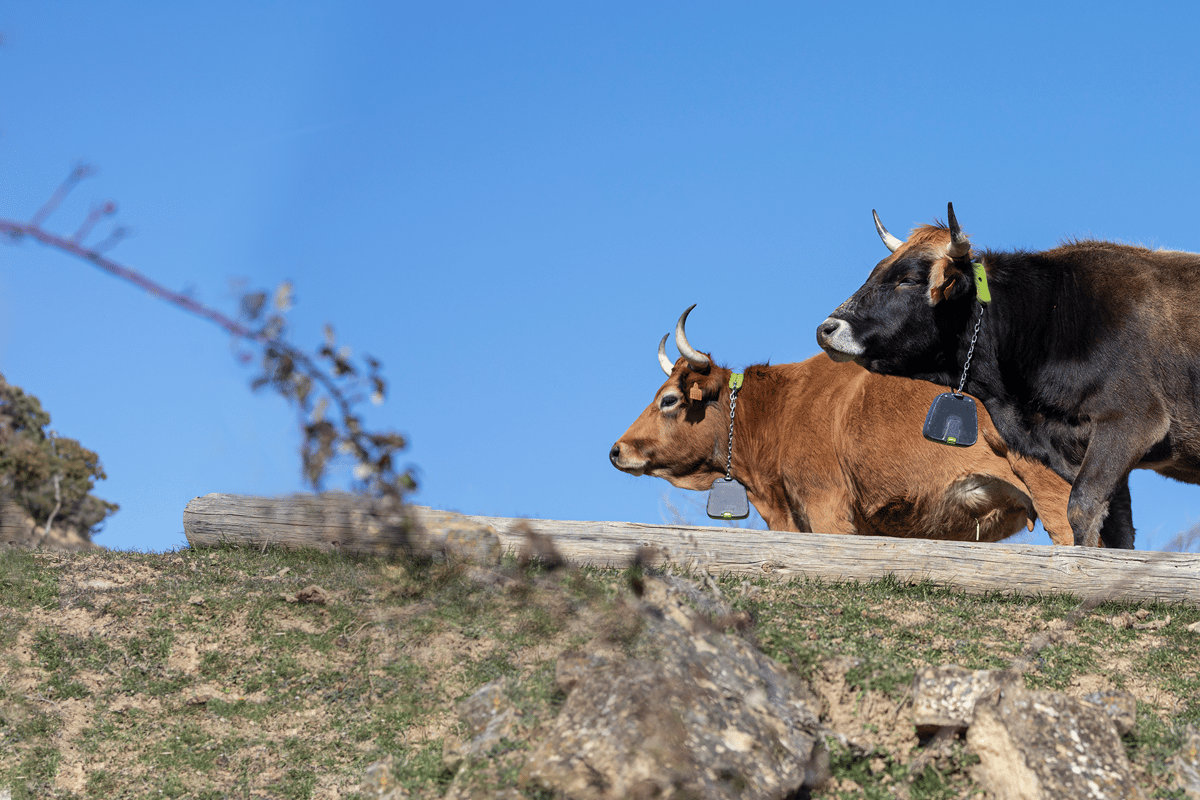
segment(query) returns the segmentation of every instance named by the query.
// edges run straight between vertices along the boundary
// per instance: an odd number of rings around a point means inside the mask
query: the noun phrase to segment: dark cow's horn
[[[665,334],[662,338],[658,347],[658,359],[661,367],[668,377],[671,375],[674,366],[667,356],[665,349],[665,342],[670,334]]]
[[[951,258],[960,258],[969,254],[970,250],[970,244],[967,237],[960,228],[954,213],[952,203],[948,203],[948,222],[951,235],[951,245],[949,251]]]
[[[698,371],[705,371],[712,365],[708,357],[692,348],[686,339],[685,328],[685,322],[691,310],[695,308],[695,303],[682,313],[677,323],[675,334],[676,345],[682,357],[686,359],[693,370]]]
[[[893,254],[905,242],[890,234],[881,222],[874,208],[872,212],[876,228],[879,235],[884,244]]]

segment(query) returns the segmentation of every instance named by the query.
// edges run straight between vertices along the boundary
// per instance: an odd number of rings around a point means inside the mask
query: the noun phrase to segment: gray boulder
[[[790,797],[803,787],[819,785],[828,777],[828,757],[819,733],[819,701],[804,684],[741,638],[718,631],[708,617],[694,610],[666,580],[647,578],[640,611],[647,620],[636,641],[623,650],[602,643],[560,656],[556,678],[568,697],[549,733],[528,757],[520,778],[523,785],[539,785],[569,798],[593,800],[650,797],[773,799]]]
[[[975,771],[975,779],[998,800],[1058,800],[1062,798],[1089,798],[1095,800],[1135,800],[1146,797],[1136,782],[1114,721],[1099,705],[1051,691],[1029,691],[1016,685],[1001,688],[977,701],[967,738],[969,748],[982,759]]]

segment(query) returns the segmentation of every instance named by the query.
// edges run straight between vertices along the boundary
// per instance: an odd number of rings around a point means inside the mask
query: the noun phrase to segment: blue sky
[[[174,289],[231,312],[233,278],[264,287],[295,281],[294,341],[313,348],[331,321],[341,342],[382,359],[392,391],[370,421],[406,433],[422,485],[413,502],[475,514],[663,522],[671,502],[701,522],[702,507],[663,481],[616,472],[606,453],[662,383],[654,348],[685,307],[698,303],[688,323],[691,342],[731,367],[801,360],[818,352],[813,330],[886,253],[870,222],[874,207],[894,234],[944,215],[948,200],[976,244],[994,248],[1046,248],[1067,237],[1088,236],[1199,251],[1200,59],[1194,40],[1200,8],[1184,3],[834,4],[597,3],[81,2],[6,0],[0,7],[0,217],[27,220],[78,161],[99,169],[44,226],[70,235],[94,203],[112,197],[133,234],[109,255]],[[0,373],[42,399],[58,431],[99,452],[109,476],[96,493],[123,506],[96,541],[120,549],[161,550],[183,545],[182,512],[189,499],[212,491],[273,495],[301,489],[295,417],[280,399],[248,390],[252,371],[236,363],[226,334],[72,258],[29,242],[0,246]],[[1139,471],[1132,481],[1139,549],[1156,549],[1200,519],[1200,490]]]

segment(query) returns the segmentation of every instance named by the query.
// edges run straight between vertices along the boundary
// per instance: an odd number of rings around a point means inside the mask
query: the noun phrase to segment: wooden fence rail
[[[772,576],[783,579],[807,577],[831,581],[873,581],[890,574],[904,581],[925,581],[974,593],[999,591],[1031,596],[1063,591],[1080,597],[1135,601],[1185,602],[1200,606],[1200,554],[1114,550],[1036,545],[981,544],[928,540],[766,531],[731,528],[523,519],[449,514],[419,507],[409,508],[423,528],[407,546],[435,549],[438,539],[436,528],[452,517],[490,525],[506,548],[518,549],[525,543],[526,529],[549,536],[562,555],[578,564],[626,567],[639,547],[653,547],[663,559],[683,567],[719,573]],[[305,546],[361,552],[383,552],[389,545],[379,537],[387,522],[374,517],[362,499],[340,494],[267,498],[212,494],[191,500],[184,513],[184,531],[193,547],[232,541],[252,546]]]

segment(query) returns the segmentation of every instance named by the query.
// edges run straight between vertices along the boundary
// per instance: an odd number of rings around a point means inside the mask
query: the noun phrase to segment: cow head
[[[646,474],[666,479],[679,488],[708,491],[716,477],[724,474],[725,444],[728,431],[728,413],[722,414],[722,396],[726,391],[730,370],[715,366],[709,356],[692,348],[685,337],[685,321],[694,305],[681,314],[675,329],[675,341],[681,357],[672,364],[665,352],[666,334],[659,343],[658,362],[668,377],[650,404],[611,449],[610,460],[616,468],[634,475]]]
[[[947,370],[956,352],[958,338],[969,317],[975,295],[969,240],[960,228],[949,203],[947,227],[939,224],[917,227],[906,242],[888,233],[873,210],[876,229],[891,254],[876,265],[864,285],[842,304],[817,328],[817,342],[836,361],[853,360],[874,372],[903,375],[934,374]]]

